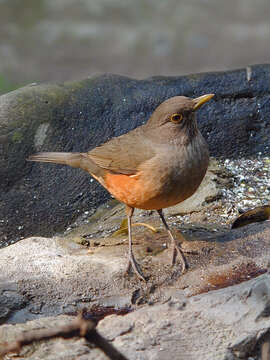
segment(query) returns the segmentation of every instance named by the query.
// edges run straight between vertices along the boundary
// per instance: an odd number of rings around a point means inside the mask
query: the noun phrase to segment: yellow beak
[[[194,104],[193,111],[194,111],[198,110],[201,106],[207,102],[215,96],[215,94],[205,94],[207,95],[203,95],[197,98],[193,99]]]

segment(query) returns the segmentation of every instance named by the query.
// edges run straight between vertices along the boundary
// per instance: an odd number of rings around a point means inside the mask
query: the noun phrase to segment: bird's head
[[[159,128],[160,132],[164,132],[171,136],[175,134],[176,136],[179,132],[184,133],[192,133],[196,132],[197,128],[195,113],[201,106],[213,98],[214,94],[207,94],[201,96],[194,99],[183,96],[178,96],[170,98],[165,101],[158,106],[153,113],[149,119],[146,125],[148,129],[155,129]]]

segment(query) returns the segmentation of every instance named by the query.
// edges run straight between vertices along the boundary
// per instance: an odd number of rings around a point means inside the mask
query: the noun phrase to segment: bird
[[[128,224],[128,238],[129,246],[126,272],[129,273],[133,270],[140,280],[147,281],[133,253],[132,240],[132,217],[135,208],[147,210],[153,210],[157,211],[171,241],[171,265],[175,264],[178,256],[181,263],[181,270],[183,274],[187,267],[186,259],[180,245],[178,245],[164,217],[163,209],[177,204],[192,196],[202,181],[207,170],[209,159],[209,152],[207,144],[198,127],[196,117],[196,111],[204,104],[213,98],[214,94],[207,94],[194,98],[183,96],[174,96],[161,103],[153,112],[146,123],[120,136],[115,137],[87,152],[39,152],[28,157],[27,161],[44,162],[63,164],[82,169],[87,172],[95,179],[115,198],[125,204],[126,213]]]

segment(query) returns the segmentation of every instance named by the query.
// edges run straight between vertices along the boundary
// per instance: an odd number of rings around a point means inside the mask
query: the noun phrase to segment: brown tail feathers
[[[76,168],[81,167],[82,154],[80,153],[50,152],[42,152],[32,155],[27,158],[28,161],[45,162],[63,164],[71,166]]]
[[[78,153],[58,152],[42,152],[32,155],[27,158],[28,161],[43,162],[55,163],[60,164],[68,165],[75,168],[80,168],[91,174],[94,177],[103,184],[102,178],[104,174],[104,170],[96,164],[94,162],[88,155],[88,153],[82,153],[76,152]]]

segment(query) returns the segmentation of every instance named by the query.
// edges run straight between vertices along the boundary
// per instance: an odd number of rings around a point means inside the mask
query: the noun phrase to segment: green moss
[[[7,79],[1,73],[0,75],[0,95],[1,95],[8,92],[12,91],[16,89],[21,86],[19,84],[15,84],[13,83]]]
[[[21,142],[23,140],[23,136],[22,133],[18,132],[20,131],[15,131],[12,136],[12,141],[16,143]]]

